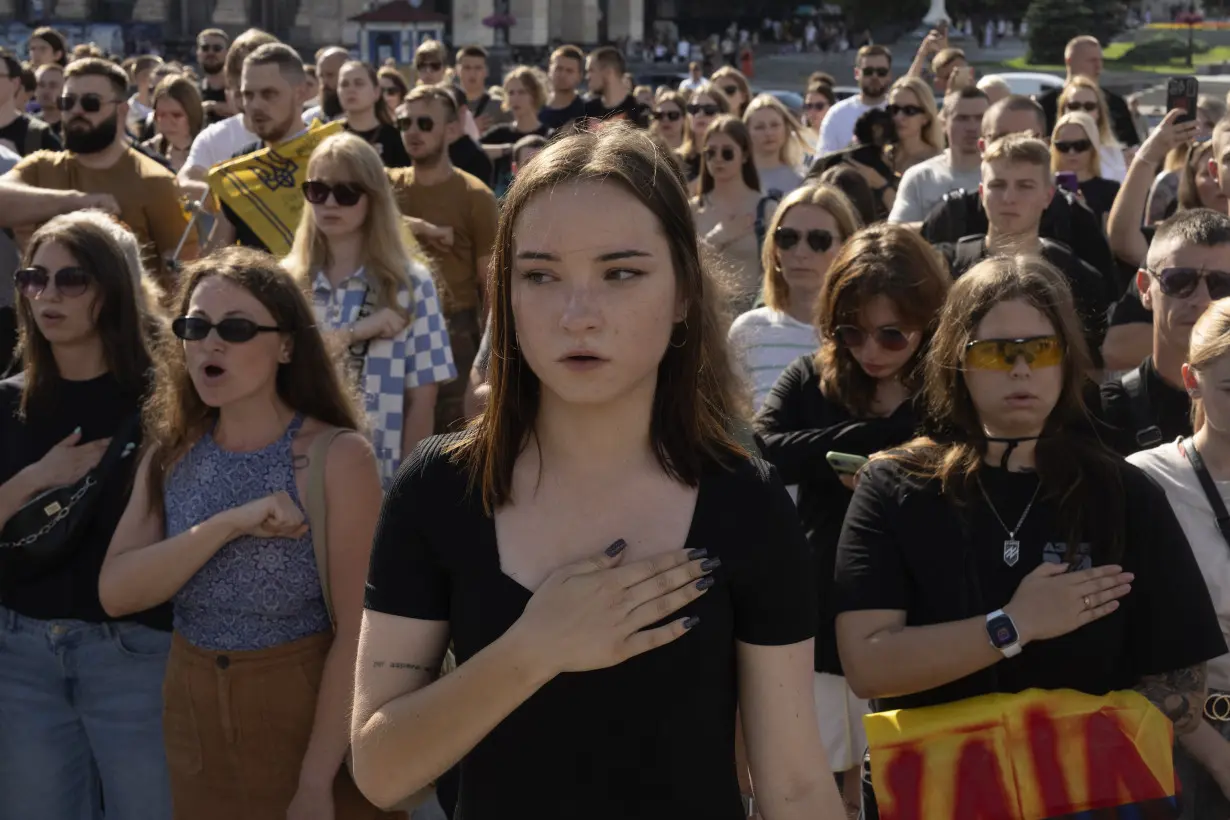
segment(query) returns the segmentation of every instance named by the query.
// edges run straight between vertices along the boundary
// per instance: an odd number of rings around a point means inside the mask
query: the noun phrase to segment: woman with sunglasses
[[[390,484],[404,456],[433,431],[438,387],[456,376],[448,334],[430,271],[412,234],[404,229],[397,205],[378,158],[362,141],[348,134],[329,137],[316,147],[309,160],[304,193],[309,206],[301,218],[292,249],[284,264],[313,300],[317,324],[322,332],[333,335],[354,385],[363,394],[368,420],[367,429],[386,488]]]
[[[380,93],[389,111],[393,112],[403,103],[406,96],[409,92],[409,88],[404,77],[395,67],[383,66],[378,70],[377,75],[379,83]]]
[[[141,146],[166,159],[172,170],[178,172],[186,161],[194,141],[204,126],[205,115],[200,93],[197,84],[183,76],[172,76],[164,79],[157,84],[152,96],[153,120],[158,133]]]
[[[944,150],[944,137],[934,95],[926,83],[919,77],[899,77],[890,90],[886,111],[892,118],[896,133],[896,141],[886,149],[887,158],[896,174],[903,174],[907,169],[936,156]]]
[[[1230,499],[1230,400],[1222,387],[1230,378],[1230,299],[1213,302],[1192,328],[1188,360],[1183,367],[1184,385],[1192,399],[1194,435],[1128,456],[1127,460],[1143,470],[1164,489],[1200,567],[1219,618],[1224,637],[1230,637],[1230,533],[1220,528],[1218,519]],[[1208,662],[1208,694],[1203,711],[1205,721],[1189,735],[1184,736],[1176,750],[1176,768],[1183,788],[1184,808],[1182,820],[1216,820],[1230,815],[1230,655],[1224,655]]]
[[[836,98],[831,86],[821,82],[814,82],[806,89],[803,108],[804,125],[818,136],[824,119],[831,108],[836,102]]]
[[[358,60],[352,60],[343,64],[338,73],[338,98],[343,111],[346,131],[359,137],[373,147],[386,168],[409,167],[412,163],[403,143],[387,101],[380,89],[380,83],[376,71],[368,64]]]
[[[1120,188],[1120,183],[1102,176],[1099,130],[1092,117],[1082,112],[1062,114],[1056,124],[1051,141],[1051,170],[1056,174],[1062,173],[1075,174],[1080,192],[1085,202],[1104,225]]]
[[[639,129],[619,124],[554,141],[526,167],[505,202],[491,268],[491,402],[465,434],[430,439],[412,456],[387,497],[372,555],[356,685],[352,739],[358,783],[380,805],[393,805],[460,761],[460,816],[473,820],[508,817],[509,797],[549,772],[551,786],[534,793],[533,816],[542,820],[664,820],[745,818],[734,764],[738,706],[762,814],[780,820],[835,820],[841,814],[832,781],[824,776],[807,670],[815,603],[805,545],[788,497],[769,466],[748,458],[726,432],[736,401],[715,295],[702,264],[683,186],[653,139]],[[435,677],[450,640],[459,663],[455,672]]]
[[[175,626],[164,688],[164,733],[175,818],[375,818],[384,816],[360,796],[343,765],[367,546],[379,513],[380,485],[371,446],[356,432],[358,420],[315,324],[310,306],[294,279],[267,255],[239,248],[223,251],[184,269],[173,331],[178,340],[161,350],[157,384],[144,415],[151,440],[138,469],[131,498],[112,539],[98,583],[102,605],[110,614],[121,615],[174,601]]]
[[[95,211],[55,217],[33,234],[15,279],[22,372],[0,384],[0,672],[0,818],[101,816],[100,791],[106,793],[107,811],[118,817],[167,818],[171,812],[166,763],[161,740],[162,682],[170,642],[171,608],[153,604],[117,618],[105,612],[98,595],[99,568],[131,486],[136,459],[122,454],[140,443],[139,410],[149,386],[151,366],[137,277],[111,230],[94,223]],[[40,560],[12,542],[41,539],[35,527],[15,528],[17,512],[46,491],[79,484],[96,467],[95,485],[77,502],[84,505],[81,521],[65,534],[65,556],[55,561]],[[119,449],[105,467],[99,466],[113,441]]]
[[[755,308],[737,317],[728,332],[731,348],[751,390],[753,409],[759,409],[783,370],[798,357],[815,351],[818,340],[813,322],[816,300],[834,258],[844,243],[862,224],[853,207],[839,189],[813,182],[797,189],[782,200],[769,224],[762,253],[764,307]]]
[[[809,147],[802,135],[801,125],[781,102],[771,95],[762,94],[753,99],[746,110],[743,120],[750,133],[753,151],[753,158],[760,181],[762,193],[781,197],[796,189],[802,182],[803,161]]]
[[[691,128],[686,109],[687,103],[684,95],[676,91],[667,91],[658,95],[650,113],[650,132],[661,138],[664,143],[682,157],[691,153]]]
[[[730,107],[729,113],[742,118],[752,98],[750,86],[746,77],[737,69],[732,66],[724,66],[713,73],[709,81],[720,90],[726,97]]]
[[[921,419],[913,399],[921,386],[923,360],[951,279],[942,259],[916,232],[902,226],[881,223],[856,233],[838,252],[820,290],[813,319],[821,344],[786,367],[754,422],[765,458],[776,466],[785,484],[798,484],[798,510],[816,559],[815,576],[820,607],[814,658],[814,696],[831,772],[841,773],[844,797],[849,808],[860,805],[858,767],[866,744],[861,717],[869,711],[865,700],[854,694],[844,678],[834,633],[833,576],[839,535],[859,464],[866,457],[912,439]]]
[[[726,278],[731,316],[738,316],[752,307],[760,288],[761,272],[761,251],[758,227],[770,222],[777,202],[763,195],[753,158],[750,134],[743,122],[731,115],[721,115],[714,121],[706,135],[701,160],[698,196],[692,200],[692,209],[702,246],[715,255],[720,269]]]
[[[1035,256],[984,260],[954,282],[925,361],[924,389],[929,427],[935,434],[873,459],[861,474],[840,535],[835,576],[836,633],[842,666],[853,690],[881,711],[944,704],[984,694],[1067,688],[1094,696],[1135,688],[1172,720],[1180,737],[1198,726],[1204,699],[1204,663],[1227,651],[1213,608],[1190,547],[1160,487],[1090,437],[1081,395],[1091,363],[1073,299],[1057,271]],[[864,790],[869,819],[879,816]]]
[[[447,64],[447,55],[443,45],[439,40],[429,39],[420,44],[415,51],[414,62],[414,67],[416,75],[416,85],[437,85],[448,82],[451,73]]]
[[[690,150],[682,154],[688,181],[693,182],[700,177],[700,158],[708,128],[718,116],[731,113],[731,105],[723,93],[711,83],[705,82],[690,94],[686,108],[690,125],[688,146]]]
[[[1058,111],[1061,116],[1066,113],[1084,113],[1093,118],[1097,128],[1100,146],[1101,177],[1121,183],[1126,174],[1129,157],[1114,135],[1108,106],[1102,90],[1094,81],[1082,76],[1077,76],[1068,81],[1058,99]]]

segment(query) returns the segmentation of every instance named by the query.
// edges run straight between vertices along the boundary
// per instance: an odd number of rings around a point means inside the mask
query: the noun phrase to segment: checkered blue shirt
[[[401,443],[405,391],[419,386],[450,381],[457,376],[448,333],[430,272],[418,263],[409,262],[408,273],[413,285],[413,295],[405,287],[397,295],[399,305],[411,311],[413,321],[394,339],[371,339],[366,355],[360,383],[364,394],[370,437],[379,465],[383,485],[388,488],[402,460]],[[316,275],[313,291],[316,319],[322,330],[337,330],[348,327],[359,320],[369,285],[365,272],[361,269],[334,288],[322,271]]]

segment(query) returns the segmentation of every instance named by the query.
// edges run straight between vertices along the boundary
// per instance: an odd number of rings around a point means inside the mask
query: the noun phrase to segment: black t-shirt
[[[978,492],[960,508],[940,493],[939,482],[910,475],[900,464],[880,459],[865,470],[848,509],[838,548],[835,586],[838,612],[869,610],[905,610],[910,628],[982,617],[1008,604],[1023,578],[1044,561],[1061,564],[1067,550],[1066,537],[1058,525],[1056,499],[1039,496],[1017,533],[1019,560],[1011,567],[1004,559],[1005,530]],[[1185,536],[1162,489],[1134,466],[1119,462],[1119,486],[1105,490],[1124,495],[1124,550],[1117,562],[1136,577],[1117,611],[1062,637],[1029,643],[1020,655],[932,690],[877,700],[876,709],[885,710],[941,704],[988,693],[1067,688],[1094,695],[1133,688],[1142,677],[1190,667],[1227,652],[1207,588]],[[1013,473],[983,465],[979,472],[986,493],[1002,518],[1016,524],[1038,486],[1036,473]],[[1094,564],[1088,544],[1079,546],[1080,569]]]
[[[463,136],[449,146],[449,158],[454,167],[470,174],[490,187],[492,183],[493,171],[492,163],[479,144],[472,137]]]
[[[576,96],[570,104],[562,108],[552,108],[545,105],[539,113],[539,120],[552,129],[559,129],[586,115],[585,102],[580,96]]]
[[[1191,410],[1190,399],[1186,391],[1166,383],[1157,371],[1150,355],[1135,371],[1141,378],[1143,391],[1148,405],[1140,410],[1161,431],[1161,441],[1172,441],[1179,437],[1192,435]],[[1137,436],[1139,425],[1134,414],[1130,397],[1121,377],[1101,385],[1098,433],[1103,442],[1122,455],[1126,456],[1147,448],[1138,443]]]
[[[112,436],[140,410],[140,396],[125,395],[113,377],[109,374],[91,380],[75,382],[55,378],[53,399],[36,413],[30,412],[23,421],[16,416],[25,376],[21,375],[0,382],[0,485],[6,482],[23,469],[41,460],[52,448],[80,426],[84,443]],[[115,620],[103,612],[98,593],[98,578],[111,538],[127,504],[138,458],[130,457],[120,462],[115,471],[104,483],[93,519],[84,524],[74,557],[64,566],[28,577],[6,578],[0,585],[0,597],[4,606],[25,616],[41,620],[72,619],[95,623]],[[165,631],[171,628],[170,603],[128,618]]]
[[[713,590],[667,619],[696,615],[701,622],[682,639],[607,669],[557,676],[504,719],[462,759],[459,815],[471,820],[508,817],[508,798],[549,773],[552,786],[536,794],[534,816],[543,820],[620,820],[739,819],[743,814],[733,760],[737,692],[735,644],[790,645],[813,637],[817,606],[809,550],[788,494],[772,469],[759,460],[739,460],[705,469],[685,549],[703,547],[722,560]],[[522,614],[532,594],[501,571],[493,519],[484,513],[479,495],[468,491],[468,474],[444,451],[458,436],[437,436],[424,441],[404,464],[386,498],[372,549],[365,607],[403,617],[448,622],[458,663],[464,662],[504,634]]]
[[[814,554],[820,610],[815,648],[815,670],[840,675],[842,671],[835,640],[832,586],[837,544],[847,505],[852,495],[824,458],[829,451],[867,456],[902,444],[913,438],[919,425],[912,402],[904,402],[887,418],[855,418],[845,406],[822,395],[814,355],[801,356],[784,370],[766,400],[755,422],[758,446],[764,458],[775,466],[784,484],[798,484],[798,512]]]
[[[646,127],[644,106],[638,103],[633,95],[630,94],[612,108],[607,108],[599,95],[585,100],[583,114],[586,119],[593,120],[623,119],[641,127]]]
[[[1084,198],[1086,203],[1100,221],[1108,214],[1121,187],[1119,182],[1099,177],[1095,177],[1079,184],[1079,189]]]
[[[1143,305],[1140,293],[1133,278],[1124,293],[1111,309],[1109,325],[1113,327],[1131,324],[1152,324],[1152,312]]]
[[[348,123],[344,126],[346,130],[364,139],[376,150],[386,168],[409,167],[412,163],[398,130],[393,126],[381,123],[376,128],[362,132],[352,129]]]
[[[1111,129],[1118,142],[1125,146],[1135,146],[1141,144],[1130,109],[1122,96],[1103,88],[1102,92],[1106,100],[1111,122]],[[1058,116],[1057,105],[1062,89],[1053,89],[1038,97],[1037,101],[1047,116],[1047,134],[1053,133]]]
[[[542,123],[532,131],[527,132],[519,131],[513,123],[494,126],[482,135],[481,142],[485,145],[512,145],[522,138],[533,135],[545,137],[552,132],[550,127]],[[509,156],[496,159],[493,163],[493,179],[492,188],[497,197],[502,196],[504,192],[511,183],[513,176],[512,164],[514,159]]]
[[[33,126],[40,134],[37,146],[27,146],[27,133],[32,126],[32,121],[28,115],[19,114],[12,122],[0,129],[0,141],[7,141],[19,155],[26,156],[36,150],[62,151],[62,144],[59,138],[50,127],[40,122]]]
[[[253,229],[248,226],[225,202],[219,202],[220,206],[227,219],[235,229],[235,242],[241,246],[267,252],[271,251],[268,247]],[[245,146],[230,157],[234,159],[245,156],[261,149],[264,145],[260,141]]]

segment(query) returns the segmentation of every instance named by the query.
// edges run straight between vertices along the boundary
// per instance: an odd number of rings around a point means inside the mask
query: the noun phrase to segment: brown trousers
[[[333,635],[325,632],[265,651],[220,652],[198,649],[176,633],[173,638],[164,685],[164,736],[176,820],[283,820],[298,787],[300,769],[312,730],[318,690]],[[365,800],[342,765],[333,787],[336,820],[394,819],[400,815],[384,813]]]

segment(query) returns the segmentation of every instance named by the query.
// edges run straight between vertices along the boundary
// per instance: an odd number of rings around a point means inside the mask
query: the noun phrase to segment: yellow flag
[[[281,257],[289,253],[304,206],[301,187],[306,178],[308,161],[315,147],[326,138],[343,130],[343,123],[339,121],[321,125],[318,121],[305,133],[293,139],[220,164],[210,170],[208,178],[211,190],[220,201],[228,206],[265,244],[273,255]]]

